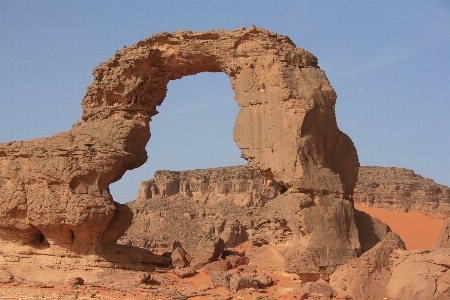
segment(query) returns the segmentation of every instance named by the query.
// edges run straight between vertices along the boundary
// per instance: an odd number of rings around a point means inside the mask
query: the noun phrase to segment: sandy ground
[[[165,283],[134,286],[129,286],[118,284],[88,284],[73,286],[66,284],[50,284],[38,286],[28,283],[18,283],[0,284],[0,299],[102,299],[106,300],[115,299],[135,299],[139,300],[144,299],[185,299],[187,294],[189,299],[247,300],[282,299],[288,300],[298,299],[295,294],[301,286],[301,281],[296,281],[291,279],[291,275],[286,273],[266,273],[276,280],[277,283],[264,289],[244,289],[233,293],[222,287],[214,287],[211,283],[210,276],[203,272],[200,272],[193,277],[181,279],[172,273],[164,274],[166,278]]]
[[[369,207],[361,205],[355,204],[355,208],[369,214],[373,217],[379,218],[383,222],[389,225],[392,231],[398,233],[405,243],[408,250],[424,250],[433,248],[440,234],[445,220],[440,215],[433,216],[429,215],[429,216],[416,212],[405,213]]]
[[[193,277],[181,279],[169,270],[160,274],[155,274],[155,280],[150,284],[129,283],[123,278],[117,278],[107,284],[103,283],[87,282],[83,285],[73,286],[66,283],[54,283],[40,284],[16,281],[6,284],[0,284],[0,299],[118,299],[200,299],[239,300],[289,299],[299,299],[298,291],[302,290],[303,283],[285,272],[266,271],[268,275],[275,279],[276,284],[263,289],[245,289],[233,293],[221,287],[216,287],[211,283],[210,276],[201,271]],[[401,236],[409,250],[417,250],[432,249],[439,235],[444,223],[442,216],[428,216],[417,212],[405,213],[373,208],[359,205],[355,205],[356,209],[363,211],[375,217],[388,224],[392,230]],[[261,262],[265,262],[273,267],[277,264],[277,256],[272,253],[263,252],[261,261],[251,262],[251,266],[257,262],[254,266],[258,271],[271,270]],[[235,249],[239,252],[250,251],[250,243],[244,243]]]

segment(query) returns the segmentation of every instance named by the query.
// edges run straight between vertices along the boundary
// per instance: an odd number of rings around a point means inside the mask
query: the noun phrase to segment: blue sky
[[[115,51],[161,31],[230,29],[255,25],[290,37],[296,45],[313,53],[338,94],[336,112],[339,127],[352,138],[357,148],[361,165],[395,166],[408,168],[439,183],[450,185],[450,1],[218,1],[17,1],[0,0],[0,142],[50,136],[69,129],[81,116],[80,104],[88,85],[93,81],[92,69],[113,55]],[[238,109],[228,78],[223,74],[203,73],[171,82],[168,87],[168,96],[150,125],[152,137],[147,147],[149,159],[145,165],[126,174],[122,180],[111,185],[111,191],[116,201],[123,202],[135,199],[141,181],[151,178],[156,169],[179,170],[245,164],[231,135]]]

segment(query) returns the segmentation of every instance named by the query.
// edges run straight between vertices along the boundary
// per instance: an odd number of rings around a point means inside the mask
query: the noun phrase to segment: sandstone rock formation
[[[450,295],[450,248],[443,248],[432,251],[405,251],[394,242],[386,239],[358,258],[350,261],[345,265],[339,267],[331,277],[330,283],[340,298],[365,299],[394,299],[398,300],[415,299],[447,299]]]
[[[450,219],[447,219],[446,222],[445,222],[440,235],[435,245],[435,249],[446,248],[450,248]]]
[[[176,195],[194,199],[197,203],[213,205],[225,199],[231,199],[235,205],[243,207],[261,207],[268,201],[278,196],[280,188],[276,182],[272,180],[268,180],[261,176],[257,171],[238,166],[236,167],[231,167],[207,169],[187,171],[157,171],[152,179],[142,182],[139,189],[137,202],[147,202],[150,198],[154,199]]]
[[[134,216],[132,225],[121,239],[120,243],[127,244],[148,249],[152,251],[171,251],[172,241],[180,241],[187,251],[192,254],[203,236],[207,233],[211,233],[223,239],[227,248],[231,248],[247,241],[255,222],[265,214],[265,204],[276,197],[279,193],[279,186],[273,181],[264,179],[258,171],[249,169],[243,166],[177,172],[165,171],[158,171],[152,180],[142,182],[138,195],[138,199],[127,204],[130,208]]]
[[[439,213],[449,217],[450,215],[450,188],[436,183],[430,179],[424,178],[410,170],[402,168],[384,167],[369,167],[364,166],[359,168],[358,181],[353,198],[356,203],[372,207],[403,212],[417,211],[426,214],[434,214]]]
[[[13,142],[0,145],[1,172],[0,177],[0,239],[25,243],[46,242],[82,252],[97,243],[114,243],[130,219],[113,200],[108,188],[109,184],[120,179],[126,171],[141,166],[147,159],[145,147],[150,137],[149,122],[165,98],[168,81],[203,72],[224,72],[229,76],[235,99],[240,108],[233,134],[235,140],[250,168],[260,171],[267,180],[275,180],[286,192],[283,201],[288,201],[290,206],[277,212],[278,218],[289,219],[294,243],[301,244],[306,251],[295,254],[299,261],[310,260],[310,253],[327,254],[320,264],[334,266],[356,255],[360,248],[350,200],[356,183],[359,164],[355,147],[349,137],[338,129],[334,110],[336,95],[325,74],[317,65],[317,58],[305,50],[296,47],[290,38],[252,26],[231,31],[222,30],[196,33],[189,31],[156,34],[129,47],[125,47],[94,70],[94,81],[88,88],[82,103],[82,119],[75,124],[69,132],[58,134],[50,138],[37,139],[25,142]]]
[[[259,173],[244,166],[176,172],[177,171],[157,171],[153,179],[141,183],[138,199],[127,204],[134,213],[133,223],[119,242],[125,244],[141,247],[154,251],[170,251],[173,240],[179,240],[191,255],[204,235],[212,234],[223,239],[227,248],[233,248],[246,241],[250,241],[257,246],[263,246],[260,250],[254,249],[250,251],[253,263],[260,264],[258,256],[267,257],[272,254],[282,259],[280,268],[272,256],[270,270],[285,270],[301,274],[303,280],[316,280],[321,277],[321,273],[331,274],[336,266],[345,264],[348,259],[356,257],[354,249],[346,252],[332,248],[327,251],[332,254],[327,256],[326,247],[318,248],[314,251],[306,250],[306,246],[301,244],[299,235],[306,236],[310,226],[317,228],[319,223],[326,224],[331,232],[348,230],[348,224],[334,223],[329,211],[320,211],[315,215],[302,218],[307,221],[301,225],[297,218],[301,217],[300,205],[311,205],[312,201],[311,197],[294,198],[289,190],[285,193],[276,182],[264,178]],[[362,212],[346,207],[348,215],[354,215],[356,230],[347,232],[355,235],[359,241],[363,252],[367,251],[380,241],[386,239],[400,239],[387,225]],[[321,241],[318,235],[310,235],[315,238],[314,245],[331,241]],[[307,253],[309,259],[300,260],[296,257],[302,257],[302,253]],[[333,210],[333,204],[329,203],[329,210]],[[339,244],[336,233],[334,243]],[[327,222],[319,218],[330,218]],[[344,222],[352,222],[353,218]]]

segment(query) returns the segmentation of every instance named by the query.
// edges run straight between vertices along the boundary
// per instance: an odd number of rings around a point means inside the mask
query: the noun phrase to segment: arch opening
[[[228,76],[221,72],[202,72],[197,74],[170,81],[167,86],[167,93],[162,104],[158,108],[158,114],[152,117],[150,124],[151,137],[146,147],[148,158],[147,162],[140,167],[126,172],[122,178],[110,185],[111,194],[116,202],[123,203],[136,199],[139,183],[152,177],[156,170],[167,170],[176,171],[211,168],[246,164],[245,160],[240,157],[241,153],[234,140],[232,134],[239,108],[234,99],[234,93],[230,85]]]

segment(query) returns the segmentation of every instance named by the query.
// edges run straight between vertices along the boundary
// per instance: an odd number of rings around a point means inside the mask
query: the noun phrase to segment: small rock
[[[214,288],[214,284],[204,284],[200,286],[199,290],[204,292],[205,291],[209,290],[210,289]]]
[[[177,269],[189,267],[192,259],[190,255],[180,246],[181,247],[176,247],[173,251],[171,255],[172,262],[172,266],[176,268]]]
[[[142,273],[138,275],[137,276],[138,282],[142,284],[146,284],[150,283],[153,279],[153,275],[149,273],[145,272],[147,273]]]
[[[256,272],[256,271],[253,267],[246,265],[242,265],[238,267],[238,272],[242,274],[247,274],[245,273],[251,274],[255,274]]]
[[[223,287],[227,289],[229,289],[230,285],[230,282],[231,274],[225,271],[213,271],[210,276],[211,278],[211,280],[215,285]]]
[[[205,265],[205,264],[210,263],[218,259],[219,256],[223,253],[225,246],[224,241],[220,238],[211,234],[207,234],[202,238],[197,247],[194,253],[193,258],[190,265],[195,267],[199,269]]]
[[[184,278],[192,276],[196,274],[197,272],[195,268],[191,267],[186,267],[188,268],[175,269],[174,272],[177,275],[181,278]]]
[[[230,269],[231,267],[230,262],[227,260],[219,260],[205,265],[204,268],[204,272],[208,274],[209,275],[214,271],[226,271]]]
[[[333,289],[325,282],[312,282],[309,287],[309,291],[312,293],[322,294],[328,297],[330,299],[333,293]]]
[[[68,282],[71,285],[83,285],[84,283],[84,279],[80,277],[73,277],[69,279]]]
[[[14,281],[14,276],[9,271],[2,269],[0,271],[0,283],[6,284]]]
[[[272,277],[268,276],[265,272],[261,273],[258,273],[254,278],[258,281],[259,287],[265,287],[270,286],[273,282]]]
[[[257,289],[258,287],[258,281],[252,276],[241,276],[240,274],[236,273],[231,276],[230,281],[230,289],[231,291],[235,291],[247,288],[252,288]]]
[[[252,297],[251,300],[275,300],[275,298],[271,296],[267,295],[256,295]]]
[[[233,255],[228,255],[230,256],[226,256],[226,260],[230,262],[231,266],[231,268],[235,268],[242,265],[248,265],[249,261],[249,258],[245,256]]]

